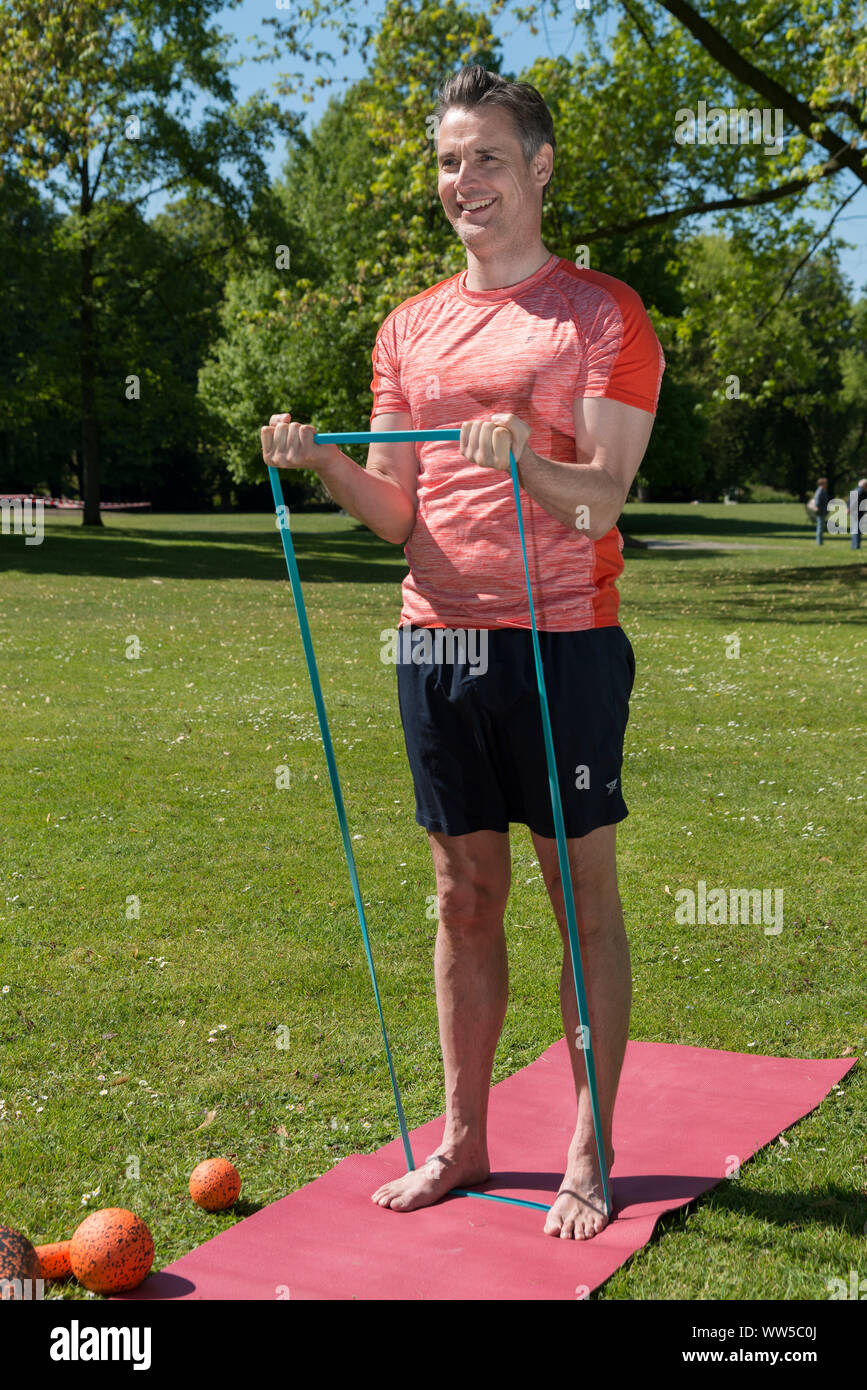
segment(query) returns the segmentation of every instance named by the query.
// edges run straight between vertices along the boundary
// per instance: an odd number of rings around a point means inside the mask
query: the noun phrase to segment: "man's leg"
[[[603,1139],[609,1168],[613,1160],[611,1130],[615,1099],[627,1041],[632,994],[630,956],[618,890],[615,858],[616,824],[601,827],[578,839],[567,839],[591,1037]],[[566,1171],[559,1195],[545,1221],[545,1233],[566,1238],[589,1239],[607,1224],[604,1206],[584,1053],[580,1046],[579,1022],[556,841],[533,834],[532,838],[561,933],[564,951],[560,990],[562,1015],[569,1048],[578,1104],[577,1126],[569,1148]]]
[[[509,834],[481,831],[459,836],[428,832],[437,878],[439,917],[435,953],[436,993],[446,1092],[446,1119],[442,1143],[422,1168],[381,1186],[371,1197],[378,1204],[405,1211],[434,1202],[452,1188],[482,1182],[490,1173],[486,1141],[487,1108],[494,1057],[507,1006],[508,970],[503,920],[511,879]]]

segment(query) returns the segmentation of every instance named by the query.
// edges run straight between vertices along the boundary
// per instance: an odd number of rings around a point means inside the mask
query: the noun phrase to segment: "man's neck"
[[[516,257],[506,258],[500,257],[491,261],[481,261],[471,251],[467,250],[467,272],[465,286],[469,291],[481,291],[507,288],[528,278],[541,268],[551,255],[540,240],[538,245]]]

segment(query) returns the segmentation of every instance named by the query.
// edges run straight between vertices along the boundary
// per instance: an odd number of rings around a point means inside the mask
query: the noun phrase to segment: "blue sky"
[[[309,70],[312,77],[317,69],[292,56],[274,63],[253,62],[250,57],[257,47],[247,37],[256,34],[269,45],[273,42],[274,28],[262,26],[263,18],[278,15],[276,0],[243,0],[239,6],[226,8],[218,14],[217,25],[226,33],[235,37],[231,57],[245,60],[232,77],[240,100],[263,88],[271,93],[282,72]],[[531,35],[528,25],[519,25],[512,14],[499,17],[494,27],[503,44],[503,69],[517,75],[539,57],[574,54],[583,47],[580,31],[572,21],[568,0],[563,0],[561,16],[557,21],[543,10],[538,35]],[[841,251],[842,271],[853,281],[856,291],[862,286],[867,293],[867,189],[862,187],[833,226],[836,234],[856,244],[854,249]],[[314,99],[309,105],[298,102],[305,115],[305,127],[310,131],[324,110],[331,95],[342,91],[363,74],[364,66],[357,54],[341,57],[339,42],[327,31],[318,31],[316,47],[335,53],[336,64],[322,69],[341,79],[327,88],[311,87]],[[281,139],[266,158],[272,178],[280,175],[286,150]],[[371,23],[384,7],[379,4],[354,7],[356,14]],[[617,18],[613,9],[602,20],[601,33],[613,32]],[[848,175],[837,185],[841,197],[855,186],[855,175]],[[152,199],[147,210],[151,216],[163,203],[162,197]],[[830,215],[825,214],[817,220],[817,229],[824,227]],[[281,16],[287,20],[291,10]]]

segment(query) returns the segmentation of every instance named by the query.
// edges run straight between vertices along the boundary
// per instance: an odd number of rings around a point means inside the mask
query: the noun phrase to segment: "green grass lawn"
[[[87,1211],[116,1204],[139,1211],[155,1234],[156,1269],[355,1152],[371,1152],[399,1131],[280,540],[271,515],[107,516],[103,534],[83,533],[78,516],[47,514],[43,545],[0,535],[0,681],[3,835],[0,911],[0,1218],[41,1243],[68,1237]],[[866,554],[839,537],[818,548],[799,505],[629,506],[624,524],[636,535],[753,545],[754,550],[627,549],[619,613],[637,660],[623,780],[630,815],[618,830],[620,884],[634,968],[631,1038],[796,1057],[863,1056],[867,1033],[864,1013],[867,617]],[[433,979],[432,867],[426,834],[417,824],[391,666],[380,661],[380,630],[397,624],[404,556],[344,516],[321,512],[292,518],[295,540],[400,1086],[411,1128],[444,1110]],[[819,1108],[696,1203],[661,1222],[651,1242],[599,1290],[600,1299],[827,1299],[827,1281],[863,1267],[867,1214],[863,1068],[859,1065]],[[495,1081],[526,1065],[559,1037],[559,938],[526,828],[515,826],[509,908],[510,1006],[495,1065]],[[677,925],[674,894],[702,879],[710,886],[782,888],[785,928],[771,937],[758,925]],[[227,1154],[244,1178],[235,1212],[208,1216],[189,1201],[186,1179],[199,1159]],[[82,1297],[76,1285],[48,1288],[48,1297]]]

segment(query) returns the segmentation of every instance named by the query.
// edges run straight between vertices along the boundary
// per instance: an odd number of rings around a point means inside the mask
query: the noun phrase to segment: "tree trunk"
[[[87,221],[91,203],[87,151],[84,152],[81,169],[81,195],[80,206],[83,222],[85,239],[80,251],[80,355],[82,475],[84,505],[82,526],[102,526],[100,507],[100,482],[99,427],[96,405],[96,328],[93,292],[93,272],[94,248],[87,240]]]

